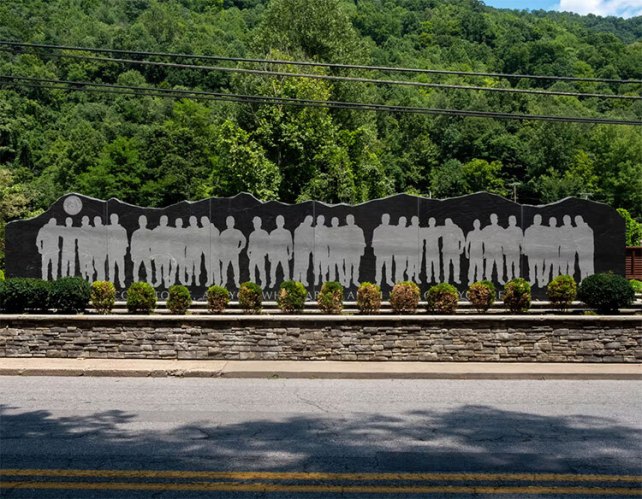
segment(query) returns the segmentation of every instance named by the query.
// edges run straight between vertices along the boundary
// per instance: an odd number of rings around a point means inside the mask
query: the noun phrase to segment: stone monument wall
[[[442,361],[641,363],[642,359],[642,322],[638,316],[584,317],[383,317],[281,317],[223,316],[213,317],[53,316],[0,316],[0,357],[97,358],[248,360]]]

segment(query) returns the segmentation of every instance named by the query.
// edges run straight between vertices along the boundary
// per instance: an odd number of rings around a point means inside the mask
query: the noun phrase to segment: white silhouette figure
[[[78,256],[80,268],[80,273],[83,278],[89,282],[93,281],[94,272],[93,261],[93,256],[94,251],[93,244],[93,231],[90,224],[90,220],[88,216],[83,216],[81,222],[80,233],[78,239]]]
[[[172,234],[171,229],[168,225],[168,216],[162,215],[159,220],[159,225],[152,230],[152,259],[154,263],[155,271],[155,278],[154,287],[158,287],[162,285],[169,288],[171,269],[171,240]]]
[[[193,215],[188,216],[187,224],[183,228],[183,236],[185,243],[185,251],[181,279],[184,285],[189,286],[192,279],[192,282],[196,265],[200,268],[200,263],[202,252],[196,254],[200,248],[198,239],[199,235],[198,218]],[[200,284],[199,279],[196,279],[196,285]],[[198,259],[198,265],[196,262]]]
[[[420,232],[420,250],[425,244],[424,255],[426,270],[426,275],[427,283],[436,282],[440,281],[440,271],[441,267],[439,241],[443,236],[441,228],[437,226],[435,218],[431,217],[428,222],[428,227],[422,228]]]
[[[315,240],[314,263],[314,271],[315,281],[317,286],[328,279],[330,263],[329,254],[329,228],[325,226],[325,218],[322,214],[317,217],[314,233]]]
[[[592,229],[584,220],[582,216],[578,215],[575,218],[575,223],[576,227],[573,231],[575,242],[575,247],[577,248],[580,272],[580,277],[582,280],[589,276],[594,274],[594,234]]]
[[[576,244],[575,235],[576,228],[572,226],[572,220],[570,215],[565,215],[563,218],[563,224],[560,228],[559,232],[560,256],[558,273],[575,277],[575,262],[576,254],[578,249]]]
[[[540,213],[533,216],[533,224],[524,231],[523,250],[528,259],[529,271],[529,281],[532,286],[539,285],[541,288],[541,277],[544,272],[544,260],[547,248],[544,242],[545,232],[546,228],[541,225],[542,219]]]
[[[183,226],[183,221],[180,217],[175,220],[175,227],[169,227],[170,234],[171,256],[170,278],[169,283],[170,286],[177,282],[177,281],[184,285],[185,283],[185,272],[186,250],[188,240],[186,232]]]
[[[152,231],[147,228],[148,221],[146,215],[140,215],[138,219],[139,228],[133,232],[130,244],[130,256],[133,263],[133,278],[138,281],[141,281],[140,270],[141,264],[145,271],[145,281],[152,284],[152,266],[151,262],[152,250]]]
[[[407,231],[408,233],[408,241],[407,270],[408,280],[415,282],[419,282],[419,277],[421,270],[421,255],[423,248],[420,232],[419,220],[419,216],[413,216]]]
[[[249,235],[247,249],[247,253],[249,260],[249,275],[251,280],[263,286],[267,286],[266,258],[268,254],[269,241],[270,235],[262,228],[262,220],[258,217],[254,217],[253,221],[254,231]],[[258,277],[257,275],[258,268]]]
[[[233,275],[233,280],[237,288],[240,287],[240,279],[239,256],[240,252],[246,247],[246,239],[242,232],[234,228],[235,224],[235,220],[233,216],[226,217],[226,229],[222,231],[219,238],[220,244],[220,257],[222,264],[222,277],[224,286],[227,283],[229,266],[232,265]]]
[[[557,226],[557,219],[554,217],[549,217],[549,227],[543,226],[542,240],[546,244],[546,248],[543,269],[540,279],[539,285],[542,287],[546,286],[551,280],[559,275],[560,261],[560,230]]]
[[[58,275],[59,246],[60,226],[58,226],[55,218],[51,218],[38,232],[36,240],[36,245],[41,256],[41,272],[43,280],[49,280],[49,270],[51,267],[51,279],[56,279]]]
[[[458,284],[461,283],[460,276],[460,266],[461,254],[463,253],[465,240],[463,232],[450,218],[446,218],[445,224],[442,228],[442,254],[444,282],[450,282],[450,272],[452,263],[453,275],[453,281]]]
[[[491,281],[493,280],[493,270],[496,269],[497,277],[497,281],[501,284],[505,283],[504,277],[503,258],[504,229],[498,225],[498,216],[494,213],[490,215],[490,225],[486,226],[482,231],[483,241],[484,241],[485,279]]]
[[[277,228],[270,233],[269,240],[269,246],[268,259],[270,263],[270,287],[277,287],[277,270],[280,265],[282,271],[284,280],[290,280],[290,266],[289,262],[293,256],[293,241],[291,232],[284,228],[285,221],[282,215],[276,216],[276,224]]]
[[[346,216],[346,225],[341,228],[340,237],[344,242],[346,251],[344,260],[345,272],[345,282],[344,286],[348,287],[351,284],[357,287],[360,283],[360,265],[361,259],[365,252],[366,243],[363,230],[355,224],[354,216],[350,214]]]
[[[400,282],[406,280],[404,276],[408,268],[409,260],[417,250],[416,243],[417,239],[415,235],[410,233],[407,226],[407,217],[401,216],[395,229],[395,234],[396,246],[393,258],[395,266],[395,282]]]
[[[201,224],[203,228],[208,228],[209,246],[209,260],[206,252],[206,260],[205,258],[208,278],[207,285],[210,286],[212,284],[222,285],[223,281],[221,271],[221,249],[220,234],[219,229],[204,216],[201,219]]]
[[[186,247],[184,269],[185,267],[185,284],[190,286],[193,285],[197,286],[200,285],[201,269],[201,257],[205,255],[205,261],[209,261],[209,227],[199,227],[197,217],[193,215],[189,217],[188,225],[184,230],[186,237]]]
[[[475,219],[473,223],[473,229],[467,235],[465,243],[465,256],[469,259],[468,278],[468,283],[472,283],[484,279],[484,237],[482,232],[480,229],[481,224],[479,219]]]
[[[339,220],[336,216],[331,219],[331,227],[327,229],[329,264],[329,280],[345,283],[345,274],[344,263],[347,250],[345,246],[345,241],[341,240],[340,234],[342,229],[339,226]]]
[[[115,285],[119,283],[121,288],[125,288],[125,257],[128,247],[128,239],[126,229],[119,224],[119,218],[117,214],[110,214],[110,224],[106,226],[108,241],[108,250],[109,278]]]
[[[520,277],[520,257],[522,252],[523,240],[523,233],[521,228],[517,226],[517,220],[515,216],[511,215],[509,218],[509,224],[507,228],[503,230],[503,239],[502,243],[506,266],[506,280],[508,281]]]
[[[308,271],[310,263],[310,257],[314,251],[314,229],[312,226],[313,220],[313,216],[306,216],[304,220],[294,231],[294,264],[293,279],[300,281],[304,286],[308,286]]]
[[[92,245],[94,249],[92,253],[93,259],[93,266],[96,271],[96,280],[100,281],[104,281],[106,277],[107,252],[108,248],[108,239],[106,226],[104,225],[100,216],[94,216],[94,226],[92,232]]]
[[[376,261],[376,271],[375,280],[378,285],[382,285],[383,272],[385,267],[385,281],[390,286],[394,285],[392,277],[392,266],[394,249],[397,241],[395,240],[397,228],[390,225],[390,214],[384,213],[381,219],[381,223],[378,227],[374,229],[373,233],[371,246],[372,246]]]
[[[67,217],[65,221],[65,226],[62,230],[62,241],[61,264],[61,277],[75,276],[76,272],[76,243],[79,237],[79,229],[73,226],[73,220],[71,217]]]

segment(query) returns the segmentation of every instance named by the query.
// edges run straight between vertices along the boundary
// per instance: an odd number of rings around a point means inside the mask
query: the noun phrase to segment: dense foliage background
[[[519,181],[519,201],[537,203],[583,193],[642,217],[642,132],[639,127],[500,120],[242,104],[142,96],[110,95],[21,86],[0,88],[0,227],[10,217],[23,216],[44,208],[68,190],[104,198],[113,196],[142,205],[161,206],[181,200],[248,191],[262,198],[291,202],[304,199],[357,202],[401,191],[443,197],[483,190],[508,195],[510,182]],[[537,11],[533,13],[491,9],[476,0],[97,0],[14,0],[0,3],[0,39],[93,47],[448,69],[590,77],[642,79],[642,17],[628,20]],[[52,57],[48,54],[0,50],[0,74],[303,98],[541,114],[557,114],[642,119],[642,102],[430,89],[237,74],[214,71],[156,67]],[[419,81],[640,95],[642,86],[417,75]],[[398,75],[244,63],[243,67],[377,77],[405,77]]]

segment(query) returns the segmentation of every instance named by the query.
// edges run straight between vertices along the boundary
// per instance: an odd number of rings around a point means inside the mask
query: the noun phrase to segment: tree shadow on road
[[[503,410],[481,405],[468,405],[446,411],[413,411],[396,415],[360,414],[343,417],[328,415],[304,415],[293,417],[268,417],[230,424],[207,421],[180,426],[169,425],[165,431],[145,429],[136,414],[114,410],[83,417],[55,417],[47,411],[24,412],[7,405],[0,405],[0,439],[2,467],[125,467],[179,469],[226,469],[298,471],[468,471],[605,472],[641,474],[642,431],[607,418],[577,416],[555,417]],[[33,463],[33,454],[42,455],[42,463]]]

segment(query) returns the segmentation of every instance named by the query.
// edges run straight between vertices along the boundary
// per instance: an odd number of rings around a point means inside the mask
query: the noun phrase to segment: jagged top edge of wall
[[[61,196],[42,213],[34,217],[14,220],[8,223],[11,224],[26,221],[36,220],[47,215],[51,209],[65,199],[72,195],[82,198],[104,203],[112,201],[137,209],[162,211],[183,205],[192,205],[213,200],[232,200],[243,197],[248,197],[260,204],[269,204],[274,203],[288,207],[313,203],[318,203],[328,208],[343,207],[355,207],[399,197],[421,199],[441,203],[482,196],[487,196],[520,207],[528,207],[541,209],[573,201],[595,205],[601,205],[614,211],[616,210],[606,203],[574,197],[566,197],[555,202],[537,205],[522,203],[517,203],[508,198],[484,191],[479,191],[475,193],[447,198],[431,198],[405,193],[398,193],[387,196],[366,201],[361,203],[353,204],[343,202],[339,203],[331,203],[315,200],[308,200],[295,203],[288,203],[276,200],[262,201],[252,194],[247,192],[241,192],[233,196],[221,197],[215,196],[198,200],[185,200],[162,207],[146,207],[126,202],[114,197],[106,200],[75,192],[69,192]]]

